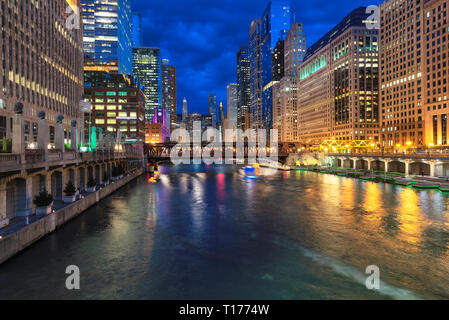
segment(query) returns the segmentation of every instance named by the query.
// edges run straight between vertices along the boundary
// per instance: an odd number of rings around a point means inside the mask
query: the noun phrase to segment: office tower
[[[132,47],[142,47],[143,45],[143,39],[142,20],[142,15],[139,13],[132,13]]]
[[[263,128],[270,129],[272,126],[272,87],[273,83],[272,74],[272,53],[276,45],[279,40],[284,40],[292,24],[292,14],[289,0],[272,0],[268,5],[261,19],[253,21],[250,28],[250,48],[251,70],[251,109],[254,128]]]
[[[188,117],[188,103],[186,98],[184,98],[183,101],[182,119],[182,122],[186,122],[186,121]]]
[[[448,145],[448,124],[447,119],[449,112],[449,52],[448,48],[449,38],[449,1],[436,0],[425,2],[424,5],[422,28],[424,42],[422,62],[426,64],[421,71],[425,76],[426,89],[423,86],[424,102],[423,114],[425,114],[425,145],[432,146]],[[419,127],[415,136],[419,137]],[[417,142],[419,144],[419,138]]]
[[[302,23],[295,22],[292,25],[285,39],[284,48],[284,73],[288,76],[297,75],[297,69],[302,62],[306,53],[306,35]]]
[[[146,103],[145,107],[146,111],[146,120],[150,123],[155,114],[154,109],[161,108],[162,106],[162,65],[161,52],[159,48],[143,47],[133,48],[133,75],[138,78],[146,97]]]
[[[227,86],[227,118],[229,121],[232,129],[236,129],[237,127],[237,108],[238,104],[237,97],[237,84],[233,83]]]
[[[382,130],[382,147],[392,150],[396,148],[447,145],[447,137],[448,73],[447,69],[448,57],[446,40],[448,36],[448,2],[440,0],[419,1],[414,0],[406,3],[399,3],[392,1],[386,1],[380,5],[380,43],[381,47],[380,66],[380,90]]]
[[[284,76],[278,83],[273,86],[273,129],[277,129],[279,141],[285,143],[290,143],[299,142],[298,129],[298,78],[295,76]]]
[[[237,127],[243,130],[245,129],[245,116],[249,111],[251,93],[250,80],[250,66],[249,51],[249,47],[241,47],[237,54],[237,104],[238,102],[237,111]]]
[[[85,71],[85,89],[84,93],[85,99],[92,103],[92,113],[85,116],[85,133],[88,137],[89,128],[93,127],[102,128],[103,132],[120,133],[124,137],[126,142],[145,141],[145,97],[135,77],[130,75],[114,74],[107,73],[103,71]]]
[[[20,102],[23,106],[24,132],[25,147],[31,148],[37,140],[37,131],[40,111],[45,111],[50,133],[50,143],[54,143],[54,135],[58,115],[64,115],[63,125],[68,134],[71,129],[71,121],[76,119],[81,127],[80,103],[83,93],[83,72],[82,31],[78,28],[68,28],[66,23],[72,13],[66,13],[67,1],[58,1],[50,4],[41,2],[42,7],[38,7],[35,3],[28,1],[1,1],[1,8],[0,19],[2,26],[0,40],[0,117],[0,138],[12,139],[16,103]],[[74,8],[79,4],[74,0],[71,3]],[[20,144],[12,142],[12,148]]]
[[[222,124],[223,124],[223,122],[225,118],[223,104],[224,103],[220,102],[219,109],[219,123]]]
[[[176,67],[169,65],[169,60],[165,59],[164,58],[162,66],[162,107],[169,110],[170,124],[169,128],[172,132],[176,126],[177,102],[177,78]]]
[[[347,16],[334,28],[316,43],[308,49],[304,60],[299,69],[298,106],[299,138],[302,143],[309,146],[318,145],[327,139],[346,141],[365,140],[377,144],[379,140],[379,80],[378,53],[379,47],[378,30],[371,28],[367,28],[368,15],[364,6],[353,11]]]
[[[216,128],[217,124],[217,99],[216,94],[211,93],[211,94],[208,95],[208,105],[209,115],[211,115],[212,119],[212,127],[215,128]]]
[[[86,70],[106,70],[123,74],[132,74],[132,23],[131,0],[81,0],[83,28],[84,44],[85,64]]]
[[[284,76],[284,42],[283,40],[279,40],[276,45],[272,53],[272,81],[277,82],[279,82]]]

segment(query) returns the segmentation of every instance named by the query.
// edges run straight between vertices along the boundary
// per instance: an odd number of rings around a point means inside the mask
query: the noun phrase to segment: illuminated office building
[[[176,67],[169,65],[169,61],[164,58],[162,66],[162,107],[169,111],[170,124],[169,128],[172,132],[176,128],[177,114],[177,78]]]
[[[208,95],[208,105],[209,115],[211,116],[212,120],[212,127],[215,128],[216,128],[217,124],[217,95],[212,93]]]
[[[237,127],[243,130],[245,129],[245,116],[249,111],[251,93],[250,82],[250,70],[249,47],[241,47],[237,54],[237,114]]]
[[[364,6],[353,11],[347,16],[334,28],[316,43],[308,49],[303,62],[299,68],[298,108],[299,138],[304,145],[310,146],[320,144],[327,139],[339,140],[343,141],[370,140],[376,145],[379,141],[379,76],[378,55],[379,47],[378,30],[371,28],[367,28],[368,15]]]
[[[232,83],[227,86],[227,119],[229,120],[230,126],[233,130],[237,128],[237,108],[238,104],[237,97],[237,84]]]
[[[302,25],[302,23],[295,22],[291,27],[285,39],[284,48],[284,71],[285,75],[289,76],[297,74],[297,69],[302,62],[306,53],[306,35]]]
[[[139,13],[132,13],[132,47],[139,47],[143,46],[143,39],[142,20],[142,15]]]
[[[86,101],[91,102],[92,106],[92,114],[85,114],[85,130],[86,142],[89,132],[89,128],[95,127],[102,128],[103,133],[109,132],[116,134],[120,131],[126,142],[144,141],[145,137],[145,96],[140,87],[136,78],[129,75],[111,74],[101,71],[85,71],[85,84],[84,97]]]
[[[298,78],[295,76],[284,76],[278,83],[273,86],[273,129],[278,129],[278,138],[280,142],[299,142],[298,121]]]
[[[143,90],[147,99],[145,104],[146,116],[147,121],[151,122],[155,114],[154,110],[162,107],[162,91],[163,87],[162,78],[162,65],[161,52],[159,48],[143,47],[133,48],[133,73],[139,80],[141,86],[143,86]]]
[[[83,28],[85,63],[86,70],[107,70],[124,74],[132,74],[132,23],[131,0],[81,0]]]
[[[270,129],[272,126],[272,87],[274,83],[272,77],[272,53],[276,45],[279,40],[284,40],[293,22],[290,1],[288,0],[272,0],[269,3],[261,19],[253,21],[250,28],[250,58],[251,62],[250,66],[251,80],[251,109],[253,124],[253,128],[263,128]]]
[[[23,104],[24,136],[26,147],[30,148],[37,140],[38,115],[39,111],[45,111],[50,133],[50,143],[54,142],[56,124],[58,115],[64,115],[63,123],[67,138],[70,134],[71,120],[78,120],[78,124],[82,118],[80,112],[80,103],[83,93],[83,64],[82,33],[79,28],[67,28],[66,22],[77,22],[71,19],[72,13],[66,13],[70,4],[75,10],[78,5],[77,1],[54,0],[50,2],[46,1],[0,1],[0,23],[2,27],[0,31],[0,94],[0,139],[12,139],[14,108],[17,102]]]

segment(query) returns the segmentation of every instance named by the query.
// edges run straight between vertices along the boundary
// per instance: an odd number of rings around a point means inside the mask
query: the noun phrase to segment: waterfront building
[[[307,46],[306,45],[306,35],[302,23],[296,22],[292,24],[292,25],[285,39],[284,48],[284,71],[285,75],[289,76],[293,75],[297,75],[297,69],[302,62],[306,53]]]
[[[278,129],[278,138],[280,142],[289,143],[299,142],[298,121],[298,79],[294,76],[284,76],[278,83],[273,86],[273,129]]]
[[[274,83],[272,77],[272,53],[276,45],[279,40],[284,40],[293,22],[290,0],[271,0],[260,20],[254,20],[251,24],[249,35],[250,41],[250,59],[251,87],[251,104],[252,122],[254,128],[260,128],[271,129],[272,125],[272,87]]]
[[[245,115],[249,112],[250,100],[251,96],[250,79],[250,68],[249,47],[241,47],[237,54],[237,127],[243,130],[245,127]]]
[[[307,146],[319,145],[326,139],[348,141],[371,140],[375,146],[379,140],[379,106],[378,53],[379,47],[378,30],[371,27],[367,28],[368,15],[364,6],[353,11],[347,16],[335,27],[316,43],[308,49],[303,62],[299,68],[298,103],[299,141]]]
[[[136,78],[128,75],[114,74],[110,74],[103,71],[85,71],[85,81],[84,100],[92,104],[92,113],[85,116],[85,141],[89,141],[89,138],[92,133],[92,127],[101,128],[103,133],[121,134],[123,142],[143,142],[145,139],[145,96],[140,87]]]
[[[238,109],[237,111],[238,106],[237,95],[238,85],[234,83],[232,83],[227,86],[227,119],[229,119],[231,128],[237,128],[237,121]]]
[[[212,119],[212,124],[213,128],[216,128],[217,124],[217,98],[216,94],[212,93],[208,95],[208,107],[209,115],[211,115]]]
[[[132,74],[132,23],[131,0],[80,0],[82,10],[84,53],[86,57],[85,62],[86,70],[104,70],[126,74]]]
[[[132,12],[132,47],[142,47],[143,45],[143,41],[142,20],[142,15],[139,13],[134,12],[133,14]]]
[[[162,65],[161,52],[159,48],[145,47],[137,47],[133,49],[133,73],[138,79],[143,88],[146,97],[145,110],[147,122],[152,120],[155,114],[154,110],[162,107]]]
[[[170,120],[170,125],[166,127],[168,127],[171,131],[175,130],[177,118],[177,74],[176,67],[169,65],[169,60],[165,59],[164,58],[162,66],[162,107],[166,109],[168,113]]]
[[[50,143],[54,146],[55,141],[54,136],[58,115],[64,116],[63,123],[66,139],[69,139],[72,119],[81,123],[80,103],[83,92],[83,61],[82,34],[81,30],[74,28],[67,28],[66,23],[72,13],[66,13],[68,2],[61,0],[53,1],[51,5],[45,2],[40,8],[30,2],[21,2],[1,1],[1,9],[0,20],[2,26],[0,40],[0,100],[0,139],[8,139],[8,145],[6,149],[10,152],[19,153],[13,150],[20,145],[9,139],[13,139],[15,104],[20,103],[23,107],[24,132],[19,133],[24,139],[26,149],[35,148],[37,144],[37,134],[40,110],[46,112],[45,118],[48,122],[50,135]],[[17,28],[19,19],[21,27],[29,24],[30,28]],[[76,10],[78,3],[71,0],[72,7]]]
[[[423,89],[423,102],[424,106],[423,111],[425,115],[425,145],[430,146],[449,146],[448,131],[449,99],[449,25],[449,1],[435,0],[425,2],[424,6],[422,28],[424,42],[422,62],[426,65],[421,70],[425,80],[426,85]],[[420,129],[415,135],[419,135]]]
[[[167,142],[165,141],[170,138],[170,133],[168,129],[161,123],[146,123],[146,127],[145,142],[149,144],[154,144],[163,143]]]
[[[448,1],[438,0],[420,1],[414,0],[405,4],[387,1],[380,5],[381,72],[380,77],[381,92],[382,146],[389,149],[407,147],[418,147],[442,145],[447,145],[448,83],[448,60],[446,39],[448,35]]]

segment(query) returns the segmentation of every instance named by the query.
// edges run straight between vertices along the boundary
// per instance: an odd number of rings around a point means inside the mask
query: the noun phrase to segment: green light
[[[94,127],[96,126],[92,127],[92,132],[91,136],[90,147],[92,150],[96,149],[97,145],[97,140],[96,127]]]

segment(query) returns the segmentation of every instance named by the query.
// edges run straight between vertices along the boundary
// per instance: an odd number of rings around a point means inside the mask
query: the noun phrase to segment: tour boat
[[[449,188],[447,187],[441,187],[440,185],[439,190],[444,193],[449,193]]]
[[[441,187],[438,185],[421,185],[414,183],[413,186],[414,188],[418,189],[429,190],[438,189]]]
[[[409,187],[413,186],[414,183],[413,182],[409,182],[395,181],[395,185]]]

